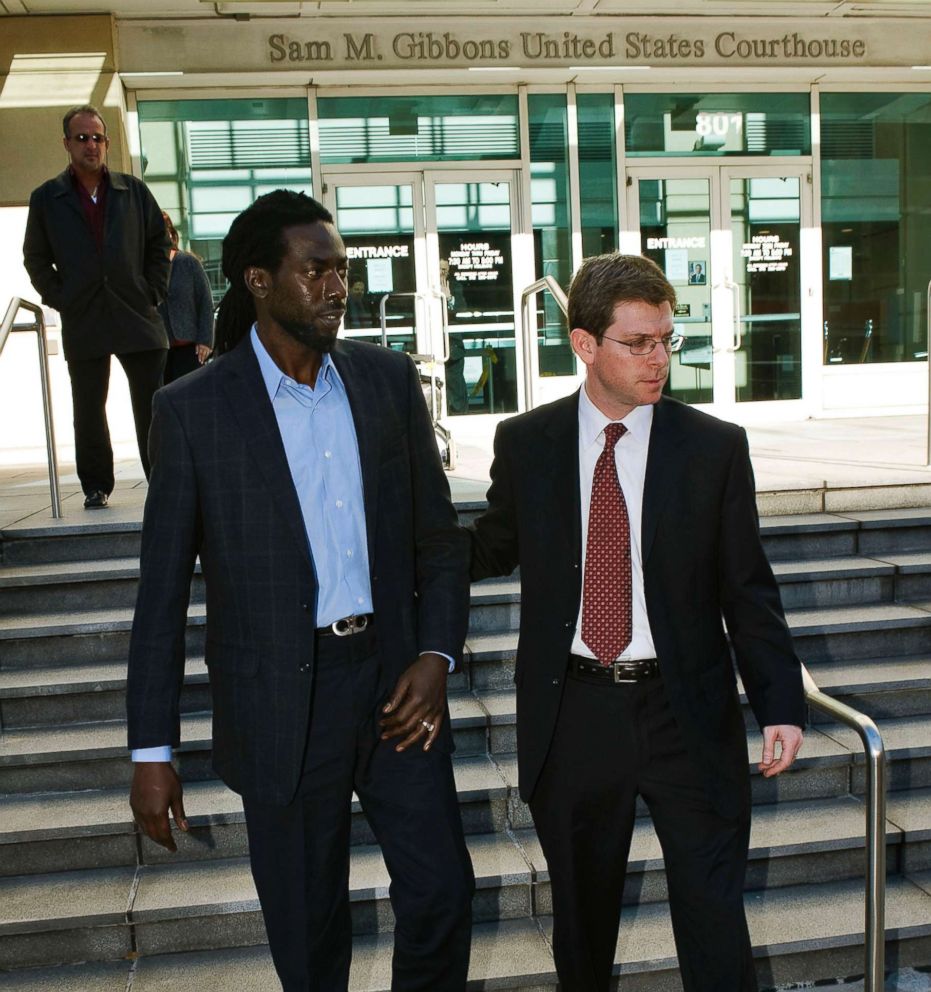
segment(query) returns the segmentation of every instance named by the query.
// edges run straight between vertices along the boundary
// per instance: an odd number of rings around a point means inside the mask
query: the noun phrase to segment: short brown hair
[[[615,308],[620,302],[641,301],[659,306],[667,301],[674,311],[676,303],[676,293],[659,266],[643,256],[611,253],[585,259],[575,274],[568,294],[568,311],[569,329],[581,328],[593,335],[600,345],[605,331],[612,322]]]
[[[72,119],[76,116],[82,114],[87,114],[95,116],[100,120],[103,126],[104,135],[107,135],[107,126],[105,121],[98,109],[92,105],[86,104],[70,108],[65,114],[62,121],[63,127],[63,132],[65,137],[70,137],[69,126]]]
[[[177,249],[179,246],[179,235],[169,215],[166,211],[162,211],[162,216],[165,226],[166,233],[172,246]]]

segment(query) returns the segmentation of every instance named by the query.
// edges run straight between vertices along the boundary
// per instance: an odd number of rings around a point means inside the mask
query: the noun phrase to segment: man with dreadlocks
[[[217,317],[218,359],[197,376],[185,377],[156,394],[150,443],[152,469],[142,535],[141,579],[130,647],[127,698],[134,773],[130,802],[142,831],[174,852],[168,811],[181,831],[189,829],[170,749],[179,745],[179,699],[183,680],[186,609],[194,560],[199,553],[206,589],[206,658],[213,699],[213,764],[220,777],[243,798],[251,861],[276,969],[286,992],[344,992],[348,986],[352,931],[348,893],[351,797],[354,789],[386,858],[396,923],[392,990],[464,990],[469,958],[473,874],[462,831],[451,764],[452,741],[446,702],[446,674],[459,661],[468,617],[467,539],[458,525],[414,365],[407,356],[369,344],[336,340],[346,303],[347,254],[329,211],[303,194],[279,190],[260,198],[234,221],[223,246],[223,270],[231,285]]]

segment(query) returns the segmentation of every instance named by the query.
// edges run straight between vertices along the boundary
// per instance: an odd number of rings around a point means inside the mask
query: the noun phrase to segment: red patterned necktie
[[[583,593],[582,639],[602,665],[611,664],[630,643],[632,635],[632,593],[630,527],[626,503],[618,479],[615,460],[615,446],[627,429],[622,423],[609,423],[604,430],[604,447],[594,469],[587,538]]]

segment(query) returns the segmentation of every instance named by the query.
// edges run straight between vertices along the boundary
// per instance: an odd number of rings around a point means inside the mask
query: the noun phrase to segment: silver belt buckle
[[[612,665],[614,680],[614,684],[631,684],[639,681],[635,678],[620,678],[621,666],[627,666],[633,663],[629,656],[626,658],[622,656],[614,661]]]
[[[364,631],[368,625],[368,616],[351,616],[337,620],[331,624],[331,629],[334,635],[341,637],[349,636]]]

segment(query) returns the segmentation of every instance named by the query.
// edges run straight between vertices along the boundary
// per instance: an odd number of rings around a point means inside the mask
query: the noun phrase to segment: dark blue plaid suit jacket
[[[150,440],[152,470],[143,523],[141,577],[130,649],[127,697],[130,748],[179,743],[179,699],[183,679],[186,614],[194,556],[200,555],[207,597],[206,656],[214,705],[213,760],[217,773],[231,788],[258,801],[285,805],[292,797],[298,782],[310,711],[317,581],[300,510],[274,414],[248,335],[233,352],[156,393]],[[364,343],[340,341],[332,357],[346,385],[359,443],[373,597],[384,695],[421,650],[442,651],[459,661],[468,619],[468,537],[459,530],[415,367],[407,356]],[[452,750],[452,740],[446,720],[436,746]]]

